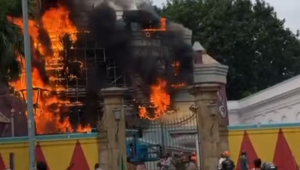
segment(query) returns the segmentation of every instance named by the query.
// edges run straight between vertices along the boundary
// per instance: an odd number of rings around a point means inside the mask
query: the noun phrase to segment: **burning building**
[[[132,2],[115,0],[102,2],[94,0],[85,1],[75,0],[71,1],[59,0],[44,0],[39,3],[38,18],[29,21],[29,30],[31,35],[33,67],[32,74],[33,78],[36,130],[38,134],[73,132],[85,132],[96,126],[97,122],[101,117],[101,99],[97,94],[100,89],[108,86],[128,87],[130,91],[126,101],[132,115],[139,115],[137,119],[152,120],[157,119],[172,109],[172,93],[179,88],[188,84],[192,81],[192,61],[193,51],[190,44],[192,32],[177,24],[160,17],[149,7],[142,3],[132,6]],[[10,84],[19,93],[22,99],[26,100],[25,72],[23,73],[20,80]],[[13,22],[22,27],[22,20],[18,18],[11,18]],[[20,55],[19,60],[24,69],[24,59]]]

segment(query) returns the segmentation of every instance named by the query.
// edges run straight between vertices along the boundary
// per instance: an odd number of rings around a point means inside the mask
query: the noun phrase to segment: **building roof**
[[[206,54],[202,54],[203,65],[204,64],[221,64],[218,62],[209,55],[205,53]]]
[[[204,51],[205,49],[203,47],[200,43],[201,42],[196,41],[193,46],[193,50],[196,51]]]
[[[237,111],[243,109],[249,109],[253,107],[257,107],[263,104],[271,103],[272,102],[279,99],[293,95],[294,95],[298,92],[300,92],[300,75],[294,77],[282,82],[270,87],[260,91],[245,98],[239,100],[233,101],[228,101],[228,108],[231,112],[233,111]]]

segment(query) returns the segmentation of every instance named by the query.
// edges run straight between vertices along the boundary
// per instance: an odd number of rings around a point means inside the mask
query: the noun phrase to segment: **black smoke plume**
[[[192,47],[184,42],[184,28],[170,22],[167,22],[167,31],[157,32],[153,33],[154,35],[150,37],[146,37],[143,29],[150,28],[156,28],[160,26],[160,17],[152,11],[147,9],[145,6],[140,7],[141,10],[125,10],[123,14],[123,20],[117,20],[116,11],[106,3],[103,3],[93,9],[89,18],[89,29],[98,42],[106,49],[106,56],[111,59],[115,60],[118,66],[122,68],[124,72],[132,72],[139,75],[145,85],[151,85],[155,84],[158,78],[162,78],[171,84],[182,83],[186,83],[191,80],[192,62]],[[181,63],[179,75],[175,76],[174,73],[174,66],[172,66],[176,60]],[[135,43],[145,43],[149,43],[149,45],[144,46]],[[137,24],[137,29],[133,30],[134,24]],[[138,42],[136,36],[140,36],[140,40]],[[158,36],[159,42],[157,39]]]
[[[154,9],[144,2],[137,6],[137,10],[128,10],[130,5],[130,0],[108,0],[108,3],[94,4],[89,4],[85,1],[75,0],[45,0],[44,7],[44,11],[57,6],[59,4],[67,7],[70,12],[70,18],[80,31],[83,23],[88,23],[84,29],[90,31],[94,40],[98,42],[101,46],[105,48],[106,58],[116,62],[117,67],[121,69],[123,73],[130,76],[131,84],[135,88],[144,88],[157,83],[158,78],[165,79],[169,84],[188,83],[192,82],[192,57],[193,51],[190,45],[184,42],[185,29],[180,25],[167,20],[167,31],[150,33],[151,37],[147,37],[143,29],[150,28],[158,28],[160,25],[160,16],[156,13]],[[124,9],[123,19],[117,19],[116,11],[110,6],[110,2]],[[82,9],[92,9],[87,19],[84,17],[79,16]],[[180,62],[179,74],[174,76],[174,62]]]

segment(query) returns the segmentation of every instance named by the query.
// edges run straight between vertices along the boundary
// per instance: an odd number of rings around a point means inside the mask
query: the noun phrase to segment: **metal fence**
[[[166,115],[160,119],[154,121],[138,119],[134,121],[141,123],[134,128],[140,129],[138,130],[131,128],[127,128],[127,144],[131,141],[136,140],[139,146],[143,146],[147,148],[148,156],[143,159],[138,159],[133,160],[135,164],[141,163],[145,163],[148,170],[156,170],[160,168],[157,165],[160,160],[164,154],[168,153],[172,155],[178,154],[176,155],[185,154],[187,157],[193,154],[198,155],[197,151],[198,143],[197,127],[196,114],[195,112],[190,111],[188,112],[176,112]],[[155,146],[159,146],[160,150],[158,154],[157,154]],[[139,135],[136,139],[132,134],[136,134],[139,133]],[[134,155],[137,157],[141,157],[141,155]],[[126,121],[133,121],[131,119]],[[159,155],[159,157],[156,156]]]

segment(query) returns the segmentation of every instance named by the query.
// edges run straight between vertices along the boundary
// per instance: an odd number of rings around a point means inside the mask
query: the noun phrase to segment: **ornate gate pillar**
[[[124,102],[124,94],[127,90],[126,88],[111,87],[101,90],[101,95],[104,99],[104,112],[101,121],[100,133],[105,133],[106,131],[107,137],[107,142],[106,147],[100,146],[100,155],[99,153],[100,161],[100,167],[105,170],[126,170],[127,168],[126,163],[127,165],[126,146],[126,130],[125,125]]]
[[[197,116],[198,132],[200,147],[200,165],[202,170],[211,170],[216,169],[218,162],[218,158],[220,154],[228,148],[227,129],[227,125],[224,124],[224,118],[219,113],[217,92],[226,84],[226,79],[228,67],[220,64],[205,53],[205,50],[197,41],[194,45],[194,50],[196,51],[194,67],[194,84],[191,91],[195,98],[195,103],[197,110]]]

